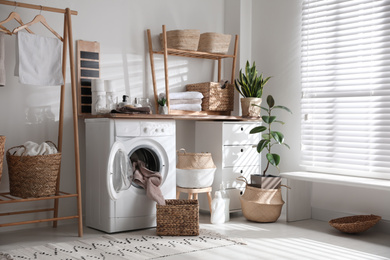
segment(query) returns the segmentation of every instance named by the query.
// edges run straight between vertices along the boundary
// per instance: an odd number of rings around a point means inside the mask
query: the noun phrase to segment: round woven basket
[[[24,198],[33,197],[41,197],[53,195],[56,193],[56,188],[57,180],[61,164],[61,153],[51,154],[47,155],[25,156],[26,155],[19,156],[11,154],[10,149],[25,147],[23,145],[13,147],[7,150],[6,156],[8,167],[10,194],[13,196]]]
[[[330,220],[329,223],[330,225],[340,231],[347,233],[359,233],[367,230],[372,227],[378,222],[381,220],[381,216],[371,215],[355,215],[357,216],[352,216],[339,218]]]
[[[205,169],[216,168],[212,158],[211,153],[188,153],[182,148],[177,152],[178,158],[176,168],[183,169]]]
[[[6,137],[4,136],[0,136],[0,181],[1,183],[1,178],[2,174],[3,166],[4,153]]]

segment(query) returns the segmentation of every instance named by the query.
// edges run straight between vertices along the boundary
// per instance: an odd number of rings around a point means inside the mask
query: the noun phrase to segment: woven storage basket
[[[0,136],[0,183],[1,181],[3,166],[4,153],[6,137],[4,136]]]
[[[339,218],[335,219],[329,221],[329,224],[340,231],[347,233],[359,233],[367,230],[372,227],[378,222],[381,220],[381,216],[371,215],[355,215],[357,216],[352,216]]]
[[[258,222],[275,222],[280,216],[281,212],[284,202],[282,198],[281,189],[263,189],[249,185],[245,177],[241,176],[237,180],[245,180],[246,186],[244,194],[240,198],[240,200],[244,217],[251,221]]]
[[[198,51],[214,53],[222,54],[226,54],[228,52],[231,39],[231,35],[217,33],[209,32],[207,33],[203,33],[200,35]]]
[[[190,29],[190,30],[186,29],[188,30],[174,30],[168,31],[166,32],[167,40],[167,48],[195,51],[198,49],[199,40],[200,36],[200,31],[195,29],[194,30]],[[163,48],[163,37],[161,33],[160,36],[161,45]]]
[[[212,158],[211,153],[188,153],[182,148],[177,152],[178,158],[176,168],[183,169],[205,169],[216,168]]]
[[[61,163],[61,153],[46,155],[27,156],[23,155],[21,156],[11,155],[10,151],[11,149],[25,147],[22,145],[8,149],[6,155],[8,166],[10,193],[11,195],[23,198],[34,197],[41,197],[54,195],[56,191],[56,185]]]
[[[157,235],[166,236],[199,236],[199,207],[198,200],[165,200],[167,205],[156,205],[157,209],[157,225],[156,229]]]
[[[203,83],[190,84],[186,85],[186,91],[197,91],[202,93],[204,97],[202,100],[202,111],[234,111],[234,84],[225,84],[226,88],[222,88],[220,83],[214,82],[205,82]]]

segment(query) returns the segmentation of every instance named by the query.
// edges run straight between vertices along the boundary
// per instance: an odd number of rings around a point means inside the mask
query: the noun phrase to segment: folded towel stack
[[[191,91],[189,91],[185,92],[169,93],[169,99],[170,109],[173,110],[178,110],[197,111],[201,111],[202,109],[201,105],[202,103],[203,94],[199,92]],[[159,96],[160,99],[166,95],[162,93]]]

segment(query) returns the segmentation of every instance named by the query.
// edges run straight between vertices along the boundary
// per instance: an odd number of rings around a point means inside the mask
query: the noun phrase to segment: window
[[[338,1],[332,0],[303,0],[302,21],[302,96],[301,104],[302,118],[302,163],[307,170],[368,177],[390,179],[390,1],[358,0]]]

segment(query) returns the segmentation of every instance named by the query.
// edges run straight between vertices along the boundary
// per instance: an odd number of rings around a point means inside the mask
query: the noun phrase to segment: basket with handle
[[[8,166],[10,193],[13,196],[24,198],[33,197],[41,197],[53,195],[56,193],[56,186],[61,164],[61,153],[50,154],[46,155],[39,155],[29,156],[25,155],[26,152],[26,147],[22,145],[18,146],[12,147],[6,151],[6,157]],[[21,156],[15,155],[15,150],[11,155],[11,150],[24,147],[25,150]],[[52,145],[57,148],[55,144],[50,141],[46,141],[47,143]]]
[[[258,222],[275,222],[280,216],[281,212],[284,202],[282,198],[281,189],[264,189],[253,186],[250,185],[247,180],[244,176],[239,176],[236,180],[244,181],[246,185],[244,193],[240,198],[240,200],[244,217],[251,221]],[[284,185],[280,185],[285,187],[290,188]]]
[[[189,153],[183,148],[181,148],[177,153],[178,157],[178,161],[176,167],[176,168],[181,169],[205,169],[216,168],[216,167],[213,161],[211,153]]]
[[[0,181],[1,183],[1,178],[2,174],[3,166],[4,153],[6,137],[0,135]]]

